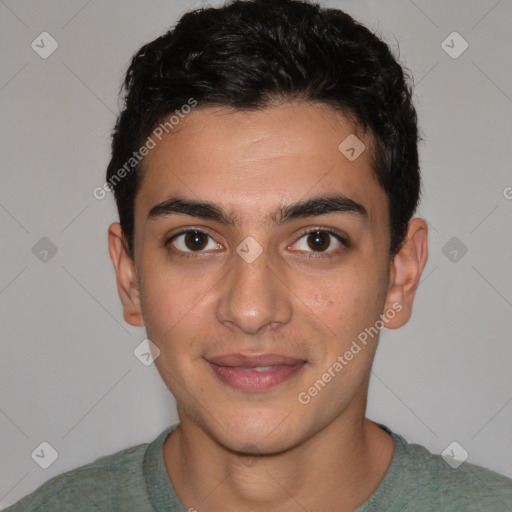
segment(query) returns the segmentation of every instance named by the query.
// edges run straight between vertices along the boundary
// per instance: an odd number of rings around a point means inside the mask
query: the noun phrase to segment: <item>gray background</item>
[[[183,12],[202,2],[182,1],[0,1],[0,152],[0,216],[2,251],[0,274],[1,347],[0,458],[0,505],[7,506],[55,475],[129,446],[152,440],[177,418],[173,399],[153,366],[145,366],[132,354],[146,332],[124,324],[107,247],[107,226],[117,217],[112,197],[97,201],[91,191],[102,184],[109,157],[109,136],[118,108],[117,92],[132,53],[174,23]],[[425,142],[421,147],[424,193],[420,212],[430,223],[430,257],[418,295],[413,319],[401,331],[383,331],[371,386],[368,415],[439,454],[454,440],[469,453],[469,460],[512,477],[511,422],[512,418],[511,335],[512,302],[511,233],[512,196],[511,149],[512,76],[510,63],[512,6],[509,0],[456,1],[388,0],[322,2],[345,9],[395,45],[416,79],[416,101]],[[58,452],[58,457],[48,469],[42,469],[30,455],[44,440]],[[45,30],[58,42],[58,49],[44,60],[30,45]],[[463,48],[462,39],[447,38],[451,57],[440,44],[455,30],[470,44],[457,59],[452,56]],[[58,252],[49,252],[43,236],[51,240]]]

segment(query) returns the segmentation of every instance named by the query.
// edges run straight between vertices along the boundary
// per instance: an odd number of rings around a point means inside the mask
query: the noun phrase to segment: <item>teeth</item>
[[[274,369],[274,367],[272,366],[261,366],[259,367],[241,368],[239,368],[240,370],[245,371],[251,371],[264,372],[269,371]]]

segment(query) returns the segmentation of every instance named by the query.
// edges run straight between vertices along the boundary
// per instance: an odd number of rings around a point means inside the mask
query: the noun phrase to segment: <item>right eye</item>
[[[173,245],[172,251],[179,251],[189,253],[198,253],[222,247],[210,237],[210,235],[202,231],[194,229],[187,229],[189,230],[184,230],[174,235],[167,241],[166,245]]]

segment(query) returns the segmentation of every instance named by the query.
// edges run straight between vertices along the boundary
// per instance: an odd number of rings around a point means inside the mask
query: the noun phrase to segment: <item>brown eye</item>
[[[198,231],[192,231],[185,234],[184,239],[185,246],[189,249],[193,251],[197,250],[201,250],[207,245],[208,239],[208,235]]]
[[[167,243],[172,246],[174,251],[189,252],[202,252],[203,250],[216,249],[220,248],[220,245],[215,242],[211,236],[204,232],[197,230],[186,230],[173,236]]]
[[[307,235],[307,243],[310,248],[314,251],[324,251],[330,247],[331,241],[330,236],[327,232],[317,231],[316,232],[312,232]]]
[[[326,229],[315,229],[313,228],[303,234],[291,247],[295,250],[307,253],[325,253],[326,256],[334,255],[340,252],[340,249],[351,247],[348,239],[337,233]]]

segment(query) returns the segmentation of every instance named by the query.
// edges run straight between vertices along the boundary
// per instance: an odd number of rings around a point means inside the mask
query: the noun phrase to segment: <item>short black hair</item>
[[[144,166],[139,151],[155,128],[168,114],[186,112],[183,108],[217,106],[250,111],[292,100],[326,104],[350,117],[372,137],[372,165],[376,178],[388,197],[390,224],[390,254],[395,255],[405,238],[408,224],[418,205],[420,193],[417,116],[413,103],[410,77],[397,61],[386,43],[343,11],[300,0],[234,0],[219,8],[209,7],[186,12],[173,28],[143,47],[133,56],[124,81],[124,106],[117,120],[112,137],[112,156],[107,171],[107,183],[114,192],[122,228],[129,253],[133,258],[134,205]]]

